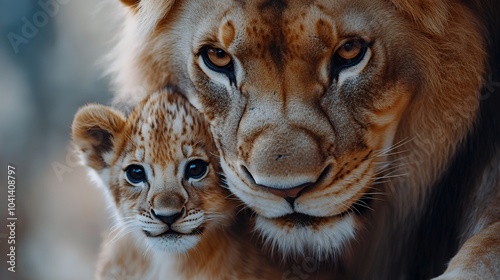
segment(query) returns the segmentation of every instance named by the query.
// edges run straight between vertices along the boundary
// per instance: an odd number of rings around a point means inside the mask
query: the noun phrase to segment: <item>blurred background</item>
[[[87,178],[85,169],[79,165],[76,157],[71,151],[70,128],[74,114],[79,107],[89,102],[109,104],[112,97],[109,88],[109,78],[103,76],[105,65],[99,63],[112,47],[119,23],[115,16],[120,4],[118,0],[99,1],[95,0],[0,0],[0,195],[0,279],[11,280],[25,279],[42,280],[93,279],[93,272],[102,236],[110,226],[109,212],[106,208],[100,192]],[[8,271],[7,256],[9,252],[7,220],[7,165],[13,165],[16,169],[16,262],[15,273]]]

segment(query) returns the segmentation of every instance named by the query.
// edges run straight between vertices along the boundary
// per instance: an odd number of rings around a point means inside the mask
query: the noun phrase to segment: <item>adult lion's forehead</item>
[[[227,1],[218,8],[211,7],[206,13],[210,13],[210,18],[205,19],[206,23],[199,23],[194,38],[194,53],[208,44],[225,49],[244,69],[245,77],[259,79],[259,83],[263,84],[268,83],[273,84],[284,77],[294,76],[298,78],[307,77],[305,83],[310,83],[310,79],[320,77],[329,61],[333,52],[346,38],[355,37],[362,37],[367,40],[371,40],[377,21],[372,18],[370,14],[356,9],[357,1],[353,4],[346,1],[323,1],[259,1]]]
[[[344,33],[361,32],[373,32],[377,28],[378,19],[383,18],[378,13],[388,17],[391,15],[385,15],[382,4],[379,12],[372,9],[362,9],[370,1],[361,1],[355,0],[349,1],[341,0],[338,1],[236,1],[239,5],[215,8],[209,12],[214,16],[209,20],[221,24],[231,20],[237,32],[255,36],[256,30],[265,39],[272,40],[293,40],[293,37],[302,35],[313,37],[320,35],[321,31],[317,30],[319,24],[328,24],[332,31],[331,36],[338,36],[338,30]]]
[[[303,41],[303,37],[309,37],[317,39],[316,44],[322,44],[331,45],[330,38],[323,38],[326,30],[318,30],[318,26],[326,24],[331,32],[329,35],[333,37],[338,36],[337,30],[347,34],[355,32],[362,32],[367,33],[376,29],[378,21],[383,18],[381,14],[388,20],[389,15],[385,15],[383,7],[388,5],[379,5],[380,11],[374,10],[372,4],[370,9],[364,9],[363,6],[369,6],[371,1],[352,0],[326,1],[247,1],[227,0],[218,1],[217,5],[210,5],[200,1],[190,1],[180,2],[180,8],[165,16],[163,24],[168,25],[172,22],[172,18],[178,18],[182,25],[194,24],[198,27],[193,30],[184,30],[194,35],[195,41],[204,42],[220,38],[224,48],[228,48],[230,43],[242,46],[247,45],[246,35],[248,40],[263,39],[278,52],[292,41],[298,42]],[[224,28],[228,21],[230,28]],[[200,17],[203,17],[203,21],[199,21]],[[163,31],[161,23],[159,27]]]

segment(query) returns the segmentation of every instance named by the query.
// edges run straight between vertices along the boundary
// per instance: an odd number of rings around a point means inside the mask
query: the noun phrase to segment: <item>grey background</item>
[[[57,2],[49,0],[0,0],[0,208],[0,279],[51,279],[93,279],[93,273],[101,238],[111,223],[100,191],[87,178],[85,169],[77,164],[70,143],[70,126],[77,108],[89,102],[109,103],[112,96],[108,88],[109,79],[103,76],[105,66],[99,63],[112,46],[119,25],[114,14],[119,5],[119,0],[61,0]],[[7,164],[15,165],[16,172],[16,273],[7,272],[7,178]]]

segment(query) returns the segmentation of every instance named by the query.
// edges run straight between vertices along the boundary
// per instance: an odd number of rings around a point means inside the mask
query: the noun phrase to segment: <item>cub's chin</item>
[[[161,234],[153,236],[150,232],[144,230],[143,232],[146,237],[146,241],[147,245],[150,249],[158,252],[175,253],[186,253],[200,243],[201,234],[202,234],[200,230],[196,230],[191,233],[187,234],[177,232],[170,230]]]

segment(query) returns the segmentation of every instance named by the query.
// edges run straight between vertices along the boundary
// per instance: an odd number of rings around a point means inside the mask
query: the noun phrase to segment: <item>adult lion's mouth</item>
[[[293,212],[295,213],[285,215],[285,216],[277,218],[295,225],[296,226],[311,226],[316,223],[320,222],[322,218],[318,217],[314,217],[309,215]]]
[[[292,224],[295,226],[305,226],[303,227],[312,226],[318,224],[327,220],[342,218],[348,215],[362,216],[369,210],[371,210],[372,195],[366,192],[360,199],[356,201],[346,210],[338,214],[331,216],[319,217],[306,214],[298,212],[294,212],[274,219],[279,220],[285,223]]]

